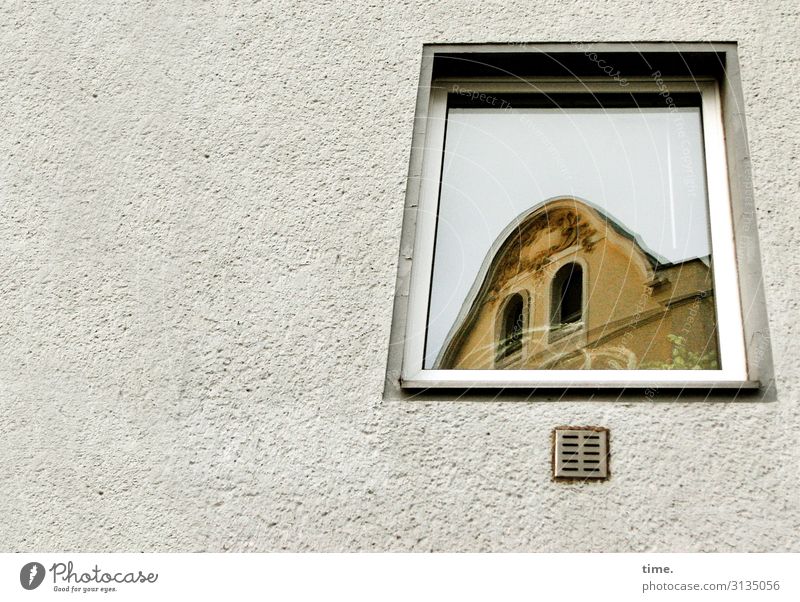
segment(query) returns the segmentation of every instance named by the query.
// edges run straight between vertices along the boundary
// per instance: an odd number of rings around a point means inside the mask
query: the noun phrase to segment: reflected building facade
[[[586,201],[567,196],[549,201],[522,214],[500,234],[489,252],[433,366],[440,369],[719,369],[712,271],[709,257],[695,258],[671,264],[643,246],[637,235]]]

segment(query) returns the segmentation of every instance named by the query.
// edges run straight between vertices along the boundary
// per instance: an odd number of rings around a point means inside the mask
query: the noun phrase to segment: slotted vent
[[[555,429],[554,472],[555,478],[604,479],[608,477],[608,430],[600,427],[560,427]]]

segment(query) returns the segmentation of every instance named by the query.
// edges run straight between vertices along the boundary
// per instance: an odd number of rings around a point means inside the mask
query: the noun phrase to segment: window
[[[501,330],[498,345],[498,360],[502,360],[521,351],[525,321],[524,314],[524,302],[522,296],[518,293],[514,293],[509,298],[502,313]]]
[[[568,263],[560,268],[553,279],[551,287],[551,337],[558,336],[571,332],[582,326],[583,310],[583,271],[580,265],[573,263]]]
[[[392,332],[402,350],[401,388],[455,387],[644,386],[757,387],[757,361],[748,362],[747,333],[767,325],[742,321],[742,295],[752,302],[761,298],[752,280],[738,277],[732,208],[743,200],[730,192],[727,161],[739,151],[726,147],[723,99],[733,92],[723,86],[718,62],[732,59],[718,50],[688,53],[609,53],[629,75],[599,73],[576,44],[546,54],[501,46],[495,53],[469,46],[462,56],[452,48],[428,49],[427,71],[431,86],[419,89],[425,114],[418,119],[408,192],[404,242],[399,289],[408,268],[408,298],[397,298],[403,333]]]

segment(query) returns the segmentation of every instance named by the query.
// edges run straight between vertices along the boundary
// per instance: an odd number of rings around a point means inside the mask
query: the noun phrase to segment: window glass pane
[[[492,369],[719,369],[700,106],[667,106],[584,108],[575,105],[546,108],[450,108],[448,112],[426,343],[425,368]],[[512,361],[497,364],[507,333],[502,314],[505,299],[514,292],[528,293],[521,348]]]

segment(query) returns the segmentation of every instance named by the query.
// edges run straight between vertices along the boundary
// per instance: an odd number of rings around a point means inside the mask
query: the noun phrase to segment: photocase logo
[[[20,582],[23,588],[27,590],[32,590],[37,588],[43,582],[45,575],[45,569],[43,565],[37,562],[30,562],[23,566],[20,572]]]

